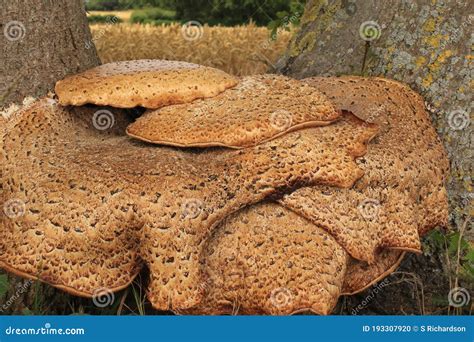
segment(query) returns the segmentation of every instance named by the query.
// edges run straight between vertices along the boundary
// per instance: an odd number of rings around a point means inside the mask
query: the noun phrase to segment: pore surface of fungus
[[[437,226],[446,226],[448,215],[447,192],[444,184],[448,172],[449,164],[446,154],[426,112],[422,98],[406,86],[394,81],[376,78],[343,77],[341,78],[316,78],[305,80],[329,97],[338,108],[350,110],[365,121],[377,123],[381,128],[381,132],[371,145],[369,153],[356,161],[365,172],[364,177],[359,180],[352,189],[345,190],[332,187],[307,187],[299,189],[283,198],[281,203],[318,225],[325,228],[354,258],[373,263],[379,248],[388,248],[412,251],[421,251],[419,236]]]
[[[107,105],[122,108],[130,108],[140,106],[147,108],[158,108],[168,105],[189,102],[199,98],[212,97],[237,84],[238,79],[218,69],[185,62],[158,60],[135,60],[110,63],[102,65],[78,74],[70,76],[56,83],[55,90],[61,104],[78,106],[89,103],[100,105]]]
[[[333,100],[338,108],[350,110],[365,120],[378,123],[382,131],[369,146],[368,153],[357,160],[358,165],[366,171],[350,190],[321,185],[300,188],[280,199],[280,204],[309,219],[317,228],[291,217],[275,204],[255,205],[234,214],[231,220],[221,226],[207,247],[204,262],[208,278],[205,300],[190,311],[194,313],[264,313],[283,314],[307,309],[319,313],[331,313],[339,294],[354,294],[365,289],[394,271],[407,251],[420,251],[419,236],[438,225],[445,225],[447,220],[447,204],[444,182],[448,167],[447,160],[419,96],[406,87],[396,82],[375,78],[344,77],[340,78],[315,78],[307,80]],[[324,274],[314,274],[313,284],[297,272],[299,288],[289,276],[301,263],[293,269],[294,260],[304,262],[306,256],[316,252],[310,246],[314,232],[324,230],[339,243],[331,245],[337,255],[340,248],[351,255],[338,270],[343,269],[343,283],[327,297],[316,297],[324,286],[312,286],[326,278]],[[327,266],[325,259],[315,259],[308,271]],[[270,301],[272,291],[276,291],[285,305],[270,305],[280,302]],[[293,222],[306,231],[307,244],[302,243],[301,237],[305,233],[293,230]],[[274,262],[281,266],[281,271],[266,271]],[[283,233],[286,239],[282,247],[278,244]],[[289,264],[278,264],[279,260],[290,260]],[[267,212],[278,213],[269,220]],[[258,273],[263,280],[247,281],[255,278]],[[353,155],[362,155],[354,148]],[[258,235],[259,230],[265,231],[265,235]]]
[[[307,127],[327,125],[339,117],[340,113],[336,112],[332,104],[318,91],[306,83],[283,76],[269,75],[245,76],[237,86],[211,98],[195,101],[190,104],[171,106],[148,112],[127,128],[129,135],[148,142],[185,147],[222,146],[237,148],[252,146],[279,136],[291,131]]]
[[[393,271],[402,259],[404,251],[384,249],[378,256],[376,262],[370,265],[352,258],[345,250],[328,232],[293,212],[274,202],[262,202],[238,211],[225,220],[206,243],[202,260],[206,280],[204,284],[205,296],[202,302],[192,308],[180,313],[205,314],[290,314],[305,311],[326,315],[332,312],[340,295],[357,293],[377,282]]]
[[[300,130],[245,150],[213,149],[190,150],[155,146],[131,139],[122,134],[126,121],[121,110],[107,109],[116,125],[109,131],[97,127],[96,114],[105,109],[63,107],[49,99],[43,99],[12,116],[6,123],[7,129],[2,138],[1,203],[13,203],[19,210],[0,215],[0,265],[15,273],[40,279],[77,295],[92,296],[97,289],[119,289],[128,285],[144,262],[150,270],[148,296],[152,304],[159,309],[186,309],[201,301],[203,294],[200,260],[204,242],[219,223],[241,207],[255,203],[274,193],[312,184],[323,184],[349,188],[363,175],[353,159],[366,150],[366,143],[379,131],[375,125],[368,125],[347,112],[342,119],[329,126]]]
[[[203,256],[206,280],[205,284],[206,296],[202,302],[187,313],[228,314],[289,314],[303,309],[319,314],[329,314],[336,303],[342,288],[348,260],[348,254],[327,232],[293,212],[275,203],[262,202],[235,213],[225,220],[208,241]]]

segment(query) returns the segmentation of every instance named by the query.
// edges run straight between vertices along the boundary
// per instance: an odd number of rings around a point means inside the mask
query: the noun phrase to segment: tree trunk
[[[448,187],[453,223],[459,228],[472,214],[469,204],[473,198],[472,172],[473,168],[473,131],[470,123],[473,81],[472,26],[474,19],[474,1],[468,0],[309,0],[301,21],[301,28],[292,41],[284,57],[278,62],[279,72],[298,78],[320,75],[340,75],[344,74],[381,76],[401,81],[408,84],[425,98],[435,126],[448,152],[451,163],[451,177]]]
[[[26,96],[41,97],[54,88],[54,83],[69,74],[76,73],[101,64],[91,38],[83,0],[1,0],[0,27],[1,40],[0,51],[1,58],[0,67],[0,108],[11,103],[21,103]],[[9,290],[0,301],[0,314],[21,313],[26,309],[38,314],[43,312],[46,306],[50,309],[47,313],[61,312],[62,308],[68,306],[67,296],[52,288],[41,284],[9,275],[8,280]]]
[[[75,73],[95,66],[100,63],[95,47],[91,43],[91,36],[87,22],[83,0],[2,0],[0,18],[1,27],[0,50],[1,59],[0,68],[0,107],[12,102],[21,102],[25,96],[41,97],[54,87],[55,82],[68,74]]]

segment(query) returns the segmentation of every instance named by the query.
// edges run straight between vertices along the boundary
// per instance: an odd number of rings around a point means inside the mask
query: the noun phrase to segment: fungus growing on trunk
[[[278,204],[255,205],[232,215],[232,219],[216,230],[217,234],[206,249],[205,268],[208,275],[208,291],[202,303],[191,310],[192,313],[261,313],[284,314],[306,310],[321,313],[331,312],[339,295],[358,293],[387,276],[396,269],[406,252],[421,251],[419,237],[435,227],[447,225],[447,201],[444,183],[448,170],[448,160],[425,111],[421,98],[407,87],[396,82],[382,79],[351,77],[335,78],[316,78],[305,80],[333,100],[337,108],[349,109],[363,119],[381,125],[381,132],[369,147],[368,153],[356,161],[366,173],[350,189],[319,185],[301,188],[283,197]],[[343,276],[343,284],[333,281],[338,286],[331,296],[315,298],[315,292],[325,286],[310,286],[304,281],[309,275],[292,274],[292,270],[302,267],[310,271],[305,258],[315,252],[309,242],[313,240],[312,232],[321,229],[338,243],[331,244],[337,257],[342,247],[348,256],[337,270],[343,273],[319,274],[314,281],[320,281],[324,276],[339,275]],[[278,287],[286,289],[286,301],[284,306],[265,306],[266,301]],[[280,252],[289,260],[296,260],[295,268],[286,269],[284,265],[279,269],[266,272],[273,261],[280,260]],[[289,215],[280,205],[309,220],[303,224],[295,219],[288,220]],[[308,243],[303,245],[299,233],[293,227],[293,222],[308,233]],[[314,258],[315,262],[312,266],[323,268],[328,265],[325,259]],[[265,237],[255,233],[255,226],[266,231]],[[271,225],[266,217],[275,212],[283,214],[271,218]],[[264,279],[252,283],[256,273]],[[285,243],[283,247],[277,243],[285,235]],[[232,274],[241,274],[240,278],[232,278]],[[237,287],[234,292],[229,291],[229,286]],[[229,285],[225,279],[235,279]],[[254,260],[251,266],[245,260]],[[307,223],[312,221],[314,228]]]
[[[447,224],[447,203],[444,183],[449,164],[419,96],[395,81],[354,77],[305,79],[306,83],[274,75],[247,77],[233,90],[238,80],[218,70],[179,62],[137,61],[102,66],[59,82],[56,87],[60,103],[80,105],[86,103],[107,104],[113,107],[64,107],[51,99],[42,99],[0,121],[0,202],[3,206],[0,222],[0,267],[22,276],[38,279],[76,295],[91,297],[104,288],[114,292],[127,286],[145,265],[151,271],[146,295],[155,308],[187,313],[287,314],[307,310],[322,314],[330,313],[340,295],[359,292],[393,271],[406,252],[421,250],[419,237],[434,227]],[[153,108],[175,104],[147,114],[132,125],[124,107],[147,106]],[[126,127],[129,134],[150,141],[186,147],[225,146],[235,148],[180,148],[149,144],[126,136]],[[289,113],[289,125],[272,126],[272,113]],[[275,116],[275,123],[286,121]]]
[[[250,147],[275,138],[289,132],[304,128],[327,125],[336,120],[340,115],[326,97],[314,88],[303,82],[282,76],[272,75],[245,76],[237,86],[211,98],[195,101],[191,104],[185,104],[167,107],[147,113],[127,128],[127,132],[130,136],[152,143],[185,147],[198,147],[221,146],[236,148]]]
[[[167,105],[190,102],[196,99],[214,96],[238,84],[238,79],[218,69],[185,62],[158,60],[136,60],[104,64],[81,73],[67,77],[63,80],[57,82],[55,88],[60,104],[79,106],[85,104],[92,104],[125,108],[131,108],[139,106],[147,108],[159,108]]]
[[[363,174],[354,161],[353,147],[366,150],[365,144],[378,132],[374,125],[366,125],[349,113],[332,125],[293,132],[251,148],[242,150],[220,149],[191,150],[156,146],[135,141],[122,134],[125,121],[123,110],[109,109],[118,124],[110,132],[97,129],[94,120],[96,112],[91,108],[63,107],[48,99],[39,101],[9,118],[1,148],[7,163],[2,164],[2,203],[17,198],[25,209],[21,216],[0,216],[0,266],[21,275],[37,278],[77,295],[90,296],[99,288],[118,290],[128,285],[144,262],[150,270],[148,297],[156,308],[177,310],[191,307],[201,302],[203,278],[199,260],[204,242],[221,221],[240,208],[260,201],[270,195],[304,185],[319,184],[349,187]]]

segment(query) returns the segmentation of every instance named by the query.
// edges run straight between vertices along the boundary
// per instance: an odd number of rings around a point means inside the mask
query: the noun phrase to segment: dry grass
[[[284,51],[291,36],[290,32],[281,32],[275,41],[270,40],[269,30],[252,24],[244,26],[230,27],[212,27],[204,26],[201,32],[197,32],[198,39],[191,41],[185,39],[179,24],[164,26],[157,26],[134,24],[116,24],[114,25],[92,25],[91,29],[99,55],[103,63],[115,61],[139,59],[158,59],[181,60],[216,67],[235,75],[246,75],[264,73],[269,70]]]

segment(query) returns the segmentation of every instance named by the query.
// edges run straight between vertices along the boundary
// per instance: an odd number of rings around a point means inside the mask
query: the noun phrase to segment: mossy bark
[[[90,44],[91,36],[87,22],[86,14],[83,0],[11,0],[2,2],[0,16],[0,59],[0,107],[13,102],[20,103],[25,96],[41,97],[53,88],[56,81],[71,73],[75,73],[98,65],[100,61],[94,46]]]
[[[474,1],[468,0],[310,0],[307,4],[300,29],[290,44],[285,55],[278,63],[279,72],[298,78],[320,75],[367,75],[391,78],[408,84],[423,96],[432,115],[433,122],[448,152],[451,163],[451,176],[448,186],[453,227],[459,227],[472,216],[474,192],[472,178],[474,155],[473,150],[472,100],[474,65],[472,26],[474,22]],[[473,231],[467,231],[468,238],[474,240]]]

